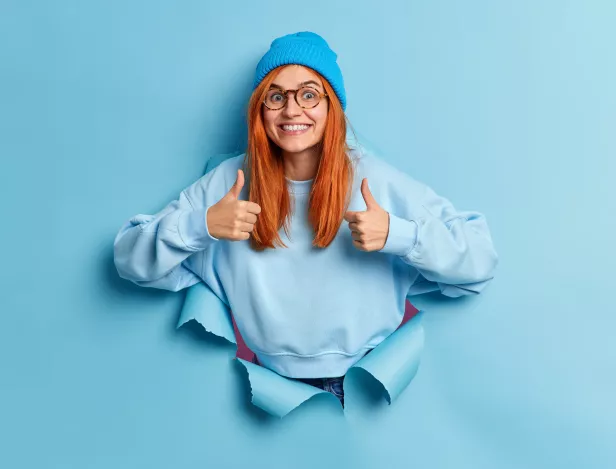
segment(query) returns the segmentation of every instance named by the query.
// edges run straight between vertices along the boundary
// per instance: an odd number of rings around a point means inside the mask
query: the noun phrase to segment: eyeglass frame
[[[307,85],[297,89],[290,89],[286,90],[282,88],[278,87],[269,88],[268,92],[272,90],[277,90],[281,92],[285,96],[285,100],[284,105],[279,108],[271,109],[266,103],[266,98],[264,98],[263,103],[267,109],[272,110],[280,110],[285,108],[289,100],[288,95],[289,92],[293,92],[296,103],[303,109],[313,109],[319,105],[323,97],[328,97],[328,93],[320,93],[319,90]],[[311,107],[305,107],[300,104],[297,98],[297,92],[305,88],[307,88],[314,91],[319,97],[319,102]]]

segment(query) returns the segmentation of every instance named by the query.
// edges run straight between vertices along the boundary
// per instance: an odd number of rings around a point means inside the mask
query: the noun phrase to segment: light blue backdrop
[[[615,276],[616,68],[614,56],[616,5],[613,1],[314,1],[302,4],[279,1],[4,1],[0,7],[1,291],[0,308],[0,468],[317,468],[609,468],[616,458],[616,308],[611,301]],[[501,260],[496,279],[485,293],[472,301],[443,301],[431,296],[415,304],[425,310],[426,343],[419,374],[393,406],[350,407],[346,417],[326,399],[310,401],[282,420],[271,419],[250,404],[245,376],[232,360],[234,348],[192,329],[174,330],[183,294],[141,289],[118,278],[112,260],[112,240],[121,224],[135,213],[154,213],[202,174],[207,157],[244,147],[244,114],[254,67],[275,36],[308,29],[322,34],[338,53],[346,82],[351,123],[389,161],[451,199],[458,208],[483,211],[488,218]]]

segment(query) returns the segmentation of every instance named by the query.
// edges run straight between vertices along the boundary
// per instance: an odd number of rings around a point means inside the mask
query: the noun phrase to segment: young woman
[[[403,318],[406,296],[437,290],[450,297],[480,293],[493,277],[498,260],[484,215],[473,211],[457,211],[448,200],[436,194],[431,188],[381,160],[347,145],[346,94],[336,55],[324,39],[314,33],[302,32],[277,38],[258,64],[248,111],[248,146],[244,154],[226,160],[188,187],[157,215],[136,215],[121,228],[114,242],[115,263],[120,276],[142,286],[177,291],[203,281],[230,307],[243,338],[263,366],[291,379],[299,379],[332,392],[343,400],[342,379],[348,369],[395,330]]]

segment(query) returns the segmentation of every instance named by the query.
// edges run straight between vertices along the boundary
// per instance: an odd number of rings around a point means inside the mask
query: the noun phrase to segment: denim
[[[339,399],[344,408],[344,397],[343,384],[344,376],[340,377],[320,378],[310,378],[296,379],[305,383],[319,388],[331,393]]]

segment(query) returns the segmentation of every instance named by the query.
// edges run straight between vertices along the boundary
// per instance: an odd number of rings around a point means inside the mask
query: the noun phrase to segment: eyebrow
[[[305,81],[298,84],[298,89],[302,87],[303,86],[310,84],[313,84],[320,88],[322,88],[322,86],[317,82],[313,80],[307,80],[309,81]],[[284,88],[278,84],[272,83],[271,87],[274,87],[279,89],[284,90]]]

